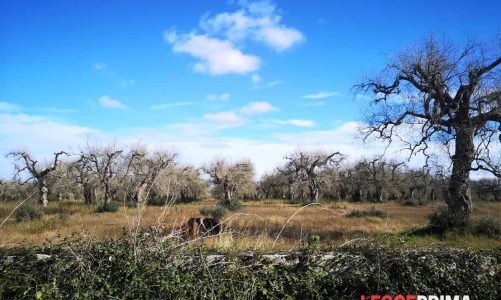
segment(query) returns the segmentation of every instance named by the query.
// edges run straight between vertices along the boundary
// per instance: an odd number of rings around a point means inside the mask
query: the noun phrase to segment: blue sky
[[[205,1],[187,0],[165,1],[2,1],[0,5],[0,151],[4,154],[13,150],[26,149],[41,157],[47,157],[54,151],[70,148],[76,151],[88,138],[123,143],[143,143],[155,147],[171,147],[180,153],[182,161],[199,164],[218,155],[236,159],[248,157],[255,161],[259,174],[274,167],[284,154],[297,148],[339,149],[355,156],[366,155],[378,147],[360,144],[353,139],[365,102],[354,98],[351,88],[366,73],[381,68],[389,55],[410,44],[418,42],[431,32],[448,35],[452,40],[461,41],[471,37],[488,40],[500,33],[501,4],[497,1],[266,1]],[[11,170],[9,160],[2,157],[0,161],[0,176],[7,176]]]

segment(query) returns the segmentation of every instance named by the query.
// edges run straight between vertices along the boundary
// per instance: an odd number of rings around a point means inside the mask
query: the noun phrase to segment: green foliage
[[[448,230],[449,228],[447,212],[446,210],[440,210],[442,211],[437,211],[433,213],[428,216],[429,220],[429,224],[428,224],[427,228],[424,229],[424,233],[429,232],[429,233],[442,234]]]
[[[217,220],[220,220],[228,211],[229,210],[220,205],[216,206],[208,207],[204,207],[200,209],[200,213],[204,216],[209,217],[211,217]]]
[[[472,232],[473,234],[482,235],[494,238],[498,237],[501,233],[501,227],[499,222],[493,217],[487,216],[483,216],[471,225]]]
[[[33,206],[22,206],[16,210],[15,215],[16,220],[20,222],[21,221],[35,220],[39,219],[44,215],[44,211],[41,208]]]
[[[119,208],[119,203],[117,202],[112,201],[108,204],[104,203],[100,205],[96,208],[96,212],[100,213],[107,212],[116,212]]]
[[[43,248],[0,249],[0,299],[228,299],[352,299],[371,294],[451,294],[470,295],[471,299],[496,299],[500,294],[499,256],[489,253],[447,249],[431,249],[405,250],[382,247],[374,241],[337,248],[327,256],[315,251],[289,253],[286,260],[293,263],[280,263],[256,254],[250,255],[227,255],[223,258],[209,259],[206,248],[179,248],[167,243],[159,243],[152,231],[140,233],[135,239],[125,235],[120,238],[101,242],[87,242],[76,238],[68,240],[63,245]],[[49,258],[36,258],[39,253],[50,254]],[[310,245],[314,249],[317,238],[312,238]],[[14,258],[8,259],[11,254]]]
[[[241,207],[241,203],[239,200],[235,199],[234,199],[230,201],[226,201],[224,200],[220,201],[220,206],[224,207],[225,208],[230,211],[236,211],[240,209]]]
[[[358,218],[367,217],[372,217],[385,218],[387,217],[387,213],[385,211],[376,209],[374,206],[369,210],[353,210],[346,216],[349,217],[354,217]]]

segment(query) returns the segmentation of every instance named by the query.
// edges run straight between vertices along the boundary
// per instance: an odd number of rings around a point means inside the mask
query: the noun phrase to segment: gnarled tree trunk
[[[92,204],[95,198],[95,188],[90,184],[84,184],[83,187],[83,192],[84,196],[85,204]]]
[[[458,228],[462,228],[466,226],[468,222],[469,215],[472,209],[471,198],[469,187],[469,175],[474,156],[474,145],[473,138],[474,130],[470,128],[460,128],[457,132],[455,148],[455,153],[452,158],[453,168],[449,184],[448,193],[446,196],[446,200],[448,207],[448,219],[449,227]]]
[[[37,186],[38,190],[39,198],[39,205],[46,207],[48,203],[47,194],[48,196],[48,189],[44,180],[39,179]]]

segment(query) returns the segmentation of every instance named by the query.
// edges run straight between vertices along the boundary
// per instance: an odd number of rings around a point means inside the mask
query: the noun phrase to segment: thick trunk
[[[105,186],[104,199],[104,206],[107,207],[108,207],[111,201],[110,190],[109,185],[106,184]]]
[[[85,204],[92,204],[95,198],[95,191],[94,187],[90,184],[84,184],[84,196]]]
[[[48,188],[47,188],[45,183],[43,180],[39,180],[38,185],[39,201],[39,205],[46,207],[48,203],[47,194],[48,196]]]
[[[223,183],[224,197],[224,202],[226,205],[230,205],[232,200],[230,186],[229,186],[225,183],[224,185]]]
[[[145,202],[147,196],[147,192],[146,191],[147,185],[145,184],[141,184],[143,185],[140,185],[136,193],[135,198],[136,205],[139,206],[140,204]]]
[[[311,182],[309,185],[309,189],[310,203],[317,203],[318,201],[319,194],[319,190],[315,182]]]
[[[448,207],[448,224],[450,228],[464,228],[468,222],[469,215],[472,209],[471,198],[469,188],[469,175],[474,154],[473,129],[463,129],[465,128],[457,130],[455,149],[455,153],[452,159],[453,167],[446,199]]]

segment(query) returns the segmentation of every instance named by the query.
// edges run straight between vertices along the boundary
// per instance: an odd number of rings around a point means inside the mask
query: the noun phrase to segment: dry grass
[[[306,207],[294,215],[300,207],[277,200],[243,202],[242,209],[234,214],[228,214],[225,224],[225,232],[217,237],[203,239],[203,242],[216,248],[227,249],[231,248],[242,249],[269,250],[280,232],[275,249],[291,249],[305,246],[312,235],[318,235],[323,245],[340,244],[357,237],[388,237],[425,225],[429,214],[439,209],[442,205],[437,203],[414,207],[404,206],[399,203],[391,202],[381,204],[340,202],[333,204]],[[161,222],[168,231],[178,228],[190,218],[200,216],[199,209],[204,206],[213,205],[215,201],[205,201],[188,204],[177,204],[165,210],[161,207],[149,206],[142,210],[141,218],[138,218],[138,209],[124,206],[114,213],[95,213],[95,206],[88,206],[81,202],[51,202],[45,214],[40,220],[17,222],[11,217],[0,229],[0,246],[37,245],[49,240],[55,241],[72,233],[82,231],[96,238],[106,238],[119,235],[123,230],[132,230],[131,225],[137,220],[143,228],[154,224],[164,212]],[[501,247],[501,242],[497,240],[474,237],[469,236],[453,242],[453,245],[482,248],[487,247]],[[485,203],[476,205],[472,219],[485,214],[498,218],[501,214],[501,203]],[[388,213],[386,218],[365,217],[361,218],[346,218],[346,214],[353,210],[370,210],[373,206]],[[17,203],[0,203],[0,221],[3,221]],[[433,239],[421,239],[417,244],[444,243]]]

